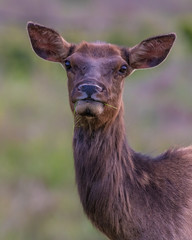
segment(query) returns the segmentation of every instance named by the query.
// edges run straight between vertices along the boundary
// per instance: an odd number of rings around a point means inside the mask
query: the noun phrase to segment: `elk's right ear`
[[[27,27],[27,28],[32,46],[37,55],[44,59],[51,61],[58,62],[62,62],[68,55],[70,50],[71,44],[66,41],[54,30],[32,22],[28,22]]]

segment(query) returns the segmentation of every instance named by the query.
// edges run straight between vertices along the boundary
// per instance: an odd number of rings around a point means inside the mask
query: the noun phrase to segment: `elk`
[[[73,148],[76,179],[79,195],[84,211],[93,224],[111,240],[192,240],[192,146],[184,148],[172,148],[155,158],[136,152],[129,146],[125,135],[124,118],[124,111],[122,97],[124,79],[135,70],[154,67],[160,64],[167,56],[176,38],[174,33],[149,38],[130,48],[102,42],[96,42],[92,43],[84,42],[77,44],[69,43],[54,30],[29,21],[28,31],[32,46],[37,55],[46,60],[60,63],[65,67],[68,78],[68,90],[70,107],[74,116],[74,127]]]

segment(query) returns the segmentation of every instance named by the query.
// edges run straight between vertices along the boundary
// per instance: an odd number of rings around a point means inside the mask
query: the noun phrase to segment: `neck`
[[[126,140],[123,116],[123,107],[121,107],[120,111],[113,121],[109,124],[96,130],[89,131],[82,127],[75,128],[74,133],[74,142],[73,140],[76,177],[80,198],[85,211],[95,224],[102,230],[97,223],[100,211],[105,211],[106,222],[110,222],[111,216],[111,208],[120,206],[122,207],[117,211],[127,212],[127,201],[129,201],[129,197],[125,195],[124,186],[125,179],[131,181],[133,177],[133,171],[134,167],[132,159],[133,152],[128,145]],[[120,198],[122,200],[122,204],[117,204]],[[118,224],[116,223],[116,228],[118,228]],[[119,224],[119,219],[116,220]],[[112,216],[118,218],[119,216]]]

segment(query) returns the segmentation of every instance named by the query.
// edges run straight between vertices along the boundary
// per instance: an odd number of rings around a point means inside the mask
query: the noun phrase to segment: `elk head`
[[[47,60],[61,63],[65,68],[67,72],[70,107],[75,116],[78,116],[79,125],[86,126],[92,124],[97,128],[106,124],[114,119],[122,108],[122,95],[124,80],[133,70],[138,69],[154,67],[162,62],[168,54],[176,37],[174,33],[154,37],[144,40],[139,44],[131,48],[125,47],[120,47],[116,45],[101,42],[91,43],[83,42],[79,44],[72,44],[63,39],[55,30],[30,22],[28,24],[28,30],[32,46],[37,55]]]

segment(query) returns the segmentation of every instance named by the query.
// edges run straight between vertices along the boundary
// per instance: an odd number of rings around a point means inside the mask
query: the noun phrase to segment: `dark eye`
[[[127,72],[127,66],[126,65],[122,65],[120,69],[119,68],[119,72],[124,74],[125,73]]]
[[[70,70],[71,68],[71,64],[69,60],[66,60],[65,62],[65,66],[67,70]]]

